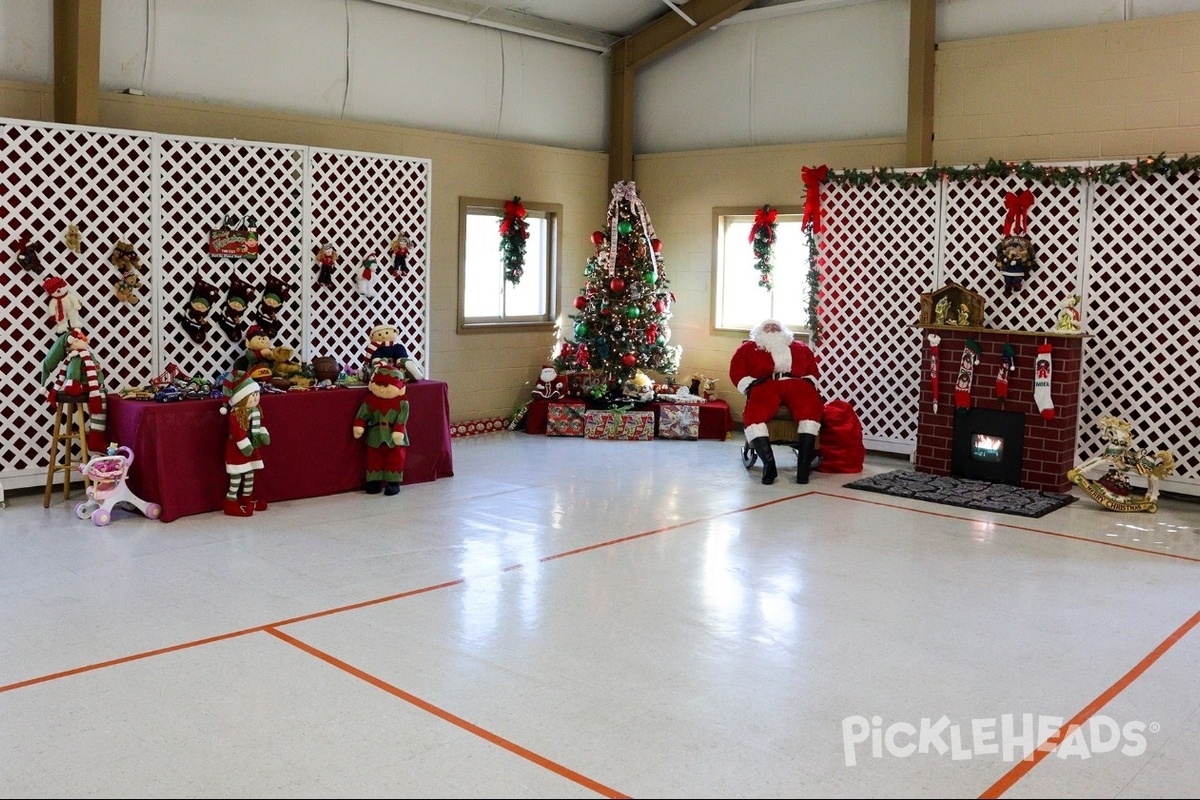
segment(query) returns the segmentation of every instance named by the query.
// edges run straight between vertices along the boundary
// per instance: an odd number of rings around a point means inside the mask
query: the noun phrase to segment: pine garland
[[[808,299],[808,325],[810,333],[810,341],[813,346],[820,342],[820,333],[818,315],[819,290],[818,247],[817,241],[811,223],[805,227],[808,250],[809,262],[807,277],[809,294]]]
[[[1029,161],[1018,163],[990,159],[983,165],[976,164],[964,167],[950,167],[934,165],[922,171],[910,172],[887,167],[868,170],[846,169],[838,172],[828,171],[826,182],[860,187],[878,183],[891,183],[906,187],[936,184],[941,181],[971,182],[991,178],[1002,178],[1014,175],[1027,181],[1062,187],[1085,181],[1106,185],[1135,181],[1157,175],[1173,179],[1180,175],[1200,170],[1200,156],[1183,155],[1175,160],[1161,154],[1141,158],[1133,162],[1117,162],[1082,167],[1037,165]]]
[[[525,209],[521,203],[521,198],[517,195],[513,200],[505,202],[505,213],[500,222],[500,251],[506,280],[515,286],[519,283],[523,273],[527,240],[529,236]]]
[[[756,212],[755,221],[751,229],[750,236],[755,261],[753,267],[761,273],[758,285],[769,291],[772,287],[773,251],[776,235],[778,211],[765,204]]]

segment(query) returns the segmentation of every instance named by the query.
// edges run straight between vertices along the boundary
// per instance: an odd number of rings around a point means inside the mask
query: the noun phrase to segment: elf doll
[[[108,444],[106,414],[106,391],[103,372],[93,359],[88,338],[81,330],[74,328],[59,336],[42,363],[41,376],[42,385],[47,387],[47,401],[51,408],[57,407],[58,402],[86,402],[88,413],[86,444],[89,452],[105,453]]]
[[[252,325],[245,331],[245,352],[237,361],[234,366],[234,371],[244,373],[256,380],[270,380],[274,363],[273,353],[274,349],[270,338],[260,326]]]
[[[369,394],[360,406],[355,416],[351,432],[356,440],[366,437],[367,458],[365,492],[369,494],[397,495],[400,491],[409,440],[406,427],[409,411],[403,372],[392,364],[380,363],[375,367],[368,385]]]
[[[244,517],[252,516],[254,512],[267,510],[268,504],[255,487],[256,472],[264,468],[259,449],[270,444],[270,434],[263,422],[260,404],[261,395],[258,383],[249,375],[243,372],[233,372],[225,381],[222,388],[225,400],[220,412],[228,415],[228,435],[225,451],[226,470],[229,480],[224,505],[224,513],[231,516]]]

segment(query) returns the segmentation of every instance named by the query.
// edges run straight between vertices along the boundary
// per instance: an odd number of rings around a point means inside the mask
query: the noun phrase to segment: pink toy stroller
[[[78,504],[74,512],[81,519],[91,518],[96,526],[107,526],[111,520],[111,513],[115,506],[122,503],[135,508],[150,519],[159,519],[162,509],[158,503],[146,502],[132,493],[125,483],[128,470],[134,459],[132,451],[126,446],[109,446],[106,455],[93,458],[80,466],[80,472],[90,479],[91,484],[87,489],[88,500]]]

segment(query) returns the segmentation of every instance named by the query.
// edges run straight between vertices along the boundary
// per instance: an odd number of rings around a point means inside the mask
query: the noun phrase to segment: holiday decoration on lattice
[[[755,218],[749,236],[755,260],[753,267],[761,274],[757,285],[768,290],[772,289],[773,253],[776,237],[778,211],[765,204],[756,211]]]
[[[305,337],[306,356],[332,356],[338,364],[359,364],[374,325],[390,323],[398,329],[398,342],[404,345],[412,359],[428,374],[428,262],[430,182],[430,161],[423,159],[383,156],[313,148],[312,152],[312,220],[307,233],[309,245],[327,244],[343,255],[349,264],[360,264],[367,258],[385,261],[396,268],[373,273],[372,297],[364,297],[358,277],[362,274],[348,269],[327,289],[314,291],[306,277],[305,296],[308,324]],[[392,247],[401,236],[404,240],[404,271],[394,264]]]

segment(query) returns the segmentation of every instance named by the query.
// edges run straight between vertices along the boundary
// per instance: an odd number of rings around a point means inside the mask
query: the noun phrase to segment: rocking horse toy
[[[1158,481],[1171,473],[1175,466],[1175,459],[1169,451],[1161,450],[1154,454],[1134,449],[1130,422],[1107,414],[1099,420],[1100,440],[1106,443],[1103,453],[1090,459],[1068,471],[1067,477],[1104,508],[1116,511],[1138,511],[1157,512]],[[1148,483],[1145,492],[1140,498],[1132,492],[1128,476],[1131,473],[1144,477]],[[1107,466],[1106,472],[1096,480],[1087,478],[1085,472],[1101,466]]]

